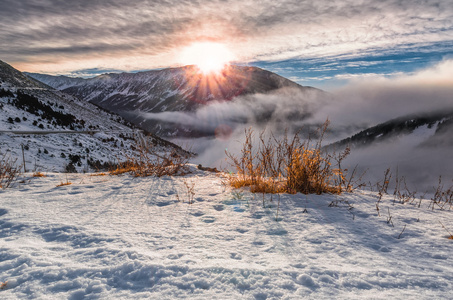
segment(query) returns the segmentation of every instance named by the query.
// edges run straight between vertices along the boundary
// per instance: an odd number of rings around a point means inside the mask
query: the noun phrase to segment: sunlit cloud
[[[21,1],[5,0],[0,3],[0,58],[25,71],[36,71],[50,73],[69,73],[77,70],[97,68],[116,69],[128,71],[166,67],[178,65],[178,54],[184,48],[196,42],[210,41],[228,44],[238,62],[273,61],[315,58],[343,55],[357,56],[365,52],[374,53],[390,50],[401,52],[421,47],[432,46],[434,50],[453,38],[453,9],[449,0],[439,0],[434,4],[420,0],[390,0],[369,2],[346,0],[333,2],[324,0],[314,2],[296,1],[258,1],[254,0],[202,1],[170,1],[118,0],[105,2],[99,1],[47,1],[27,0]]]

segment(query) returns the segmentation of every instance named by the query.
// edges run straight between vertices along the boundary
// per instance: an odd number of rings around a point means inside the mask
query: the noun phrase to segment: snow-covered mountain
[[[21,163],[24,156],[27,171],[35,170],[39,171],[90,170],[98,168],[102,164],[116,162],[123,159],[134,151],[136,143],[133,137],[140,133],[121,117],[105,111],[95,105],[47,86],[26,76],[6,63],[0,61],[0,158],[18,159]],[[172,147],[173,145],[159,138],[152,136],[149,140],[163,147]]]
[[[453,109],[441,111],[412,114],[391,120],[364,130],[350,137],[328,146],[327,149],[339,151],[347,146],[351,146],[351,154],[346,160],[344,165],[351,170],[357,166],[359,173],[365,172],[364,180],[375,181],[381,180],[386,169],[391,169],[393,176],[404,176],[411,188],[421,191],[432,191],[437,186],[440,176],[446,185],[450,185],[453,175],[453,162],[450,157],[453,150]]]
[[[359,132],[350,137],[337,142],[331,146],[341,147],[348,145],[354,148],[374,145],[380,142],[390,142],[403,136],[417,136],[420,140],[420,146],[424,146],[435,145],[439,146],[440,144],[453,146],[453,109],[449,110],[422,113],[409,115],[390,120]]]
[[[204,74],[195,66],[189,66],[135,73],[107,74],[88,79],[74,78],[28,73],[26,74],[48,85],[84,100],[95,104],[105,109],[119,114],[128,120],[142,128],[162,136],[190,136],[211,135],[215,133],[209,128],[191,128],[185,124],[178,124],[177,120],[158,120],[145,117],[146,113],[156,114],[164,112],[193,112],[204,106],[217,101],[230,101],[239,96],[262,93],[266,93],[283,88],[293,88],[303,92],[323,93],[319,90],[311,87],[304,87],[274,73],[255,67],[247,67],[231,65],[218,74]],[[272,107],[265,111],[260,111],[261,116],[256,116],[257,120],[273,114]]]

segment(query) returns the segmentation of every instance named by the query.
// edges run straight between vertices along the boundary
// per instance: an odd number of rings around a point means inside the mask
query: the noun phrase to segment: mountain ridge
[[[284,88],[292,88],[304,92],[325,93],[317,88],[302,86],[274,73],[255,67],[247,67],[231,65],[219,73],[206,75],[200,72],[196,66],[188,66],[158,70],[145,71],[136,73],[109,73],[86,79],[28,73],[29,76],[72,95],[95,104],[108,110],[119,114],[127,120],[144,129],[162,136],[201,136],[205,135],[212,136],[215,132],[179,126],[173,122],[150,120],[142,115],[148,113],[155,114],[165,112],[193,112],[202,107],[218,101],[233,101],[236,97],[257,94],[264,94]]]
[[[431,141],[435,139],[439,141],[440,140],[439,136],[453,131],[453,107],[449,110],[439,110],[431,112],[426,112],[407,115],[396,118],[390,120],[368,128],[357,133],[349,137],[328,145],[329,148],[342,148],[348,146],[355,148],[370,146],[375,143],[381,142],[385,142],[403,135],[410,135],[416,130],[422,127],[426,127],[428,129],[433,129],[431,133],[421,145],[427,146],[432,145]],[[447,141],[453,145],[453,139]]]

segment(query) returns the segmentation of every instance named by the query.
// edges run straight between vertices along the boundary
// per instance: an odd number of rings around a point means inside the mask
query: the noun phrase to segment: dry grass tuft
[[[20,176],[21,172],[21,166],[16,164],[17,160],[18,159],[13,159],[5,154],[3,157],[0,157],[0,188],[4,189],[7,188]]]
[[[127,157],[126,161],[120,162],[114,169],[109,172],[110,175],[120,175],[125,173],[129,173],[136,177],[140,177],[155,176],[159,177],[167,175],[170,176],[183,175],[188,173],[187,165],[189,157],[185,155],[179,154],[177,150],[167,151],[169,150],[161,151],[153,146],[147,146],[153,143],[137,143],[136,149],[137,149],[136,155]]]
[[[103,172],[99,173],[95,173],[88,175],[92,177],[99,176],[106,176],[107,174]]]
[[[438,185],[431,200],[430,206],[434,210],[435,206],[442,210],[449,209],[450,211],[453,207],[453,186],[448,186],[450,187],[445,188],[443,183],[442,182],[442,177],[439,177]]]
[[[66,182],[60,181],[62,182],[55,187],[58,187],[70,185],[73,183],[69,181],[67,177],[66,179]]]
[[[188,181],[184,180],[183,182],[186,188],[186,192],[188,201],[188,204],[193,204],[194,200],[195,192],[195,182],[193,181],[189,183]]]
[[[250,187],[253,193],[289,193],[293,194],[299,192],[306,194],[316,194],[329,193],[338,194],[345,191],[353,191],[353,176],[355,171],[347,179],[347,170],[341,168],[341,163],[349,153],[349,147],[338,155],[326,153],[321,146],[323,138],[329,124],[328,119],[318,130],[317,134],[319,138],[314,142],[310,139],[302,141],[297,133],[289,140],[287,133],[280,140],[273,135],[266,137],[263,131],[259,136],[259,140],[255,141],[252,129],[245,130],[245,138],[240,158],[228,152],[225,153],[236,170],[236,175],[230,177],[229,183],[233,188]],[[336,161],[336,167],[332,166],[332,161]]]
[[[34,172],[32,176],[33,177],[47,177],[44,173],[40,172]]]

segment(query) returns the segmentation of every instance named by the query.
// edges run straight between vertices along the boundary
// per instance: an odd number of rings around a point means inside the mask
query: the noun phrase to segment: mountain
[[[441,111],[428,112],[409,115],[390,120],[359,132],[350,137],[334,143],[329,147],[344,147],[348,145],[354,148],[372,146],[381,142],[391,142],[403,136],[417,136],[420,140],[420,146],[425,146],[434,145],[439,146],[440,144],[453,146],[453,109]]]
[[[133,155],[136,146],[135,137],[141,134],[120,116],[107,112],[92,104],[60,91],[54,89],[25,75],[4,62],[0,61],[0,159],[18,159],[21,163],[24,157],[27,170],[49,171],[80,171],[92,170],[107,164],[123,160],[129,155]],[[162,148],[172,147],[176,146],[157,137],[150,136],[149,141]]]
[[[173,117],[165,119],[161,118],[153,118],[152,115],[167,112],[193,112],[212,103],[226,101],[232,101],[239,96],[258,94],[264,94],[284,88],[290,88],[305,92],[323,93],[319,90],[311,87],[304,87],[274,73],[255,67],[248,67],[231,65],[227,67],[219,74],[202,74],[196,66],[189,66],[135,73],[107,74],[87,79],[29,73],[27,75],[55,88],[84,100],[95,104],[109,111],[117,113],[129,121],[144,129],[162,136],[209,136],[215,134],[211,128],[196,128],[181,124]],[[261,119],[272,114],[272,107],[265,111],[260,111],[256,118]]]
[[[400,182],[403,186],[407,185],[416,191],[434,193],[442,178],[442,183],[450,187],[453,176],[453,160],[451,160],[451,154],[453,150],[453,109],[446,109],[443,111],[427,112],[403,116],[366,129],[350,137],[325,147],[329,150],[340,151],[349,145],[351,149],[350,154],[342,165],[351,170],[357,168],[357,174],[365,174],[360,178],[366,182],[377,182],[383,180],[386,169],[390,170],[392,178],[391,184],[395,184],[396,177],[400,178]]]

